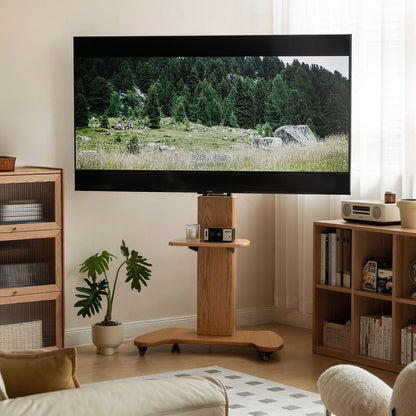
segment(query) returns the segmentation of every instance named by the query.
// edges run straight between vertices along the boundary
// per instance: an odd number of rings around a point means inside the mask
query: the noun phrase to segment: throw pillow
[[[3,379],[0,372],[0,401],[7,400],[9,398],[6,391]]]
[[[12,351],[0,350],[0,372],[2,375],[8,396],[11,398],[52,391],[70,389],[79,387],[79,383],[76,375],[76,349],[72,347],[48,351],[34,350],[18,350]]]
[[[390,416],[388,407],[391,398],[392,390],[388,385],[371,373],[357,366],[345,364],[339,364],[331,367],[321,374],[318,380],[318,387],[322,401],[327,410],[336,415],[351,416]]]

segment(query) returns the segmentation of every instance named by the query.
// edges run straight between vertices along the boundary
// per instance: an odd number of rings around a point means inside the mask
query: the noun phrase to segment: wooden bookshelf
[[[4,335],[1,345],[5,348],[50,348],[64,346],[63,285],[63,210],[62,198],[63,174],[61,169],[37,167],[16,167],[15,171],[0,172],[0,334]]]
[[[382,369],[398,372],[404,367],[400,363],[401,346],[400,333],[401,328],[407,324],[416,323],[416,300],[409,297],[416,289],[408,279],[408,269],[412,261],[416,259],[416,229],[405,229],[398,225],[383,226],[355,223],[342,220],[314,221],[313,238],[313,350],[316,353]],[[335,232],[337,228],[351,230],[351,288],[326,285],[320,283],[321,262],[321,233]],[[392,315],[392,360],[384,360],[360,354],[360,316],[373,313],[388,314]],[[392,294],[365,291],[361,289],[362,279],[362,266],[365,259],[391,259],[393,274],[393,283]],[[350,342],[345,350],[324,346],[323,339],[323,326],[325,321],[334,322],[345,322],[350,321]]]

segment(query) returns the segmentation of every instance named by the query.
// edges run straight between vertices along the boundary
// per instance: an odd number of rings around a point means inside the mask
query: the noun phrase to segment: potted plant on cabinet
[[[89,257],[82,263],[79,271],[88,275],[84,278],[85,286],[75,288],[77,292],[76,297],[81,298],[73,306],[79,308],[78,315],[91,317],[100,311],[103,307],[102,302],[104,296],[107,306],[104,321],[92,325],[92,339],[97,348],[97,353],[105,355],[111,355],[118,352],[118,347],[121,343],[123,339],[123,327],[121,323],[112,320],[112,312],[117,283],[120,273],[124,268],[126,276],[125,282],[130,283],[131,289],[140,292],[143,286],[147,286],[147,282],[152,274],[149,267],[153,266],[135,250],[130,251],[123,239],[120,248],[121,253],[124,259],[115,272],[114,282],[111,284],[108,277],[109,263],[118,257],[105,250]]]

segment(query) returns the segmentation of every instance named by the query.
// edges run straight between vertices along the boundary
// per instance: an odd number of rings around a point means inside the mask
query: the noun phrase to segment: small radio
[[[400,213],[399,209],[395,203],[386,203],[382,201],[372,200],[346,200],[341,202],[341,212],[343,220],[368,223],[383,225],[391,225],[400,223]]]
[[[235,239],[235,228],[204,228],[204,241],[217,242],[233,242]]]

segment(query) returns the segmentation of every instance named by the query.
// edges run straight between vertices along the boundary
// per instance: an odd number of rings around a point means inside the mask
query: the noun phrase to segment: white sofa
[[[0,416],[89,416],[93,415],[108,416],[146,416],[154,415],[221,416],[228,415],[228,402],[225,388],[218,380],[207,377],[174,377],[170,378],[145,380],[129,380],[92,384],[73,389],[37,394],[0,401]]]

